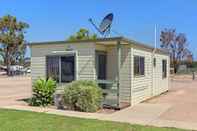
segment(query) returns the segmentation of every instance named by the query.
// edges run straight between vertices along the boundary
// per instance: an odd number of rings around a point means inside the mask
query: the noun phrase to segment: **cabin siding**
[[[94,80],[96,79],[95,68],[95,48],[94,44],[90,43],[85,44],[87,43],[80,44],[82,43],[77,43],[75,44],[57,44],[35,45],[31,47],[32,54],[31,61],[32,67],[31,65],[32,74],[31,72],[32,78],[32,82],[39,78],[40,77],[46,77],[46,56],[49,55],[53,55],[53,51],[65,51],[67,46],[75,51],[77,51],[77,78],[81,80],[86,79]],[[63,52],[61,55],[65,55]]]
[[[148,50],[141,48],[132,47],[131,52],[132,52],[131,55],[132,74],[131,81],[131,105],[135,105],[145,100],[154,96],[156,96],[168,90],[169,84],[169,57],[168,55],[160,54],[156,53],[153,58],[153,55],[152,52]],[[145,59],[145,75],[143,76],[134,76],[134,56],[143,56]],[[167,76],[164,80],[162,77],[162,60],[167,60]],[[156,60],[156,67],[153,66],[153,59],[155,56]]]
[[[169,72],[170,70],[169,57],[164,55],[156,54],[155,54],[154,58],[156,58],[156,65],[157,66],[153,67],[153,95],[155,96],[160,94],[168,90],[168,87],[170,83],[169,82],[170,73]],[[166,78],[162,78],[162,60],[167,60],[167,76]]]
[[[152,71],[151,66],[152,68],[151,54],[152,56],[151,52],[146,51],[138,48],[133,48],[132,51],[131,55],[132,71],[132,90],[131,94],[132,98],[132,105],[135,105],[151,97],[152,78]],[[134,56],[140,56],[144,57],[144,63],[145,61],[144,68],[145,74],[142,76],[135,76],[134,73]]]

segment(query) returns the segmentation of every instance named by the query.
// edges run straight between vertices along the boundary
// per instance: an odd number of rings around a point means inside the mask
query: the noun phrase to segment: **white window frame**
[[[74,81],[77,80],[78,80],[78,51],[52,51],[52,53],[45,56],[45,58],[52,56],[59,56],[57,57],[66,56],[74,56],[75,66],[75,75],[74,73],[75,77],[74,75]],[[64,82],[61,82],[61,66],[59,66],[59,82],[60,84]],[[59,59],[59,65],[61,65],[61,59]],[[47,75],[47,69],[46,71],[46,77]],[[46,69],[46,64],[45,67]]]
[[[134,54],[133,61],[133,71],[134,77],[141,77],[145,76],[145,56],[135,55]],[[135,74],[135,57],[138,57],[139,59],[139,74]],[[144,70],[143,74],[140,74],[141,71],[140,66],[140,58],[144,58]]]

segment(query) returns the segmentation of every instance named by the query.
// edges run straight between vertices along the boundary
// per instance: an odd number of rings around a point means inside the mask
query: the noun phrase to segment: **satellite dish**
[[[101,32],[103,32],[103,33],[111,27],[113,19],[113,14],[111,13],[106,16],[104,18],[101,23],[99,27],[100,27]]]
[[[89,20],[90,22],[101,35],[105,37],[110,34],[111,27],[114,15],[112,14],[114,13],[109,13],[111,14],[106,15],[99,26],[99,27],[95,24],[91,18]]]

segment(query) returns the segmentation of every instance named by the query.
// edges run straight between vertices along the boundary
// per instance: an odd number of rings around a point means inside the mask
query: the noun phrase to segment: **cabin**
[[[115,37],[111,38],[99,38],[95,40],[62,41],[44,42],[30,43],[31,51],[31,77],[33,82],[40,77],[53,77],[58,83],[58,89],[62,89],[62,86],[70,82],[77,80],[95,80],[103,90],[104,98],[103,105],[106,105],[118,108],[122,108],[126,106],[133,106],[152,97],[162,94],[164,92],[168,91],[169,87],[170,65],[170,59],[168,53],[160,49],[154,49],[154,48],[142,43],[122,37]]]

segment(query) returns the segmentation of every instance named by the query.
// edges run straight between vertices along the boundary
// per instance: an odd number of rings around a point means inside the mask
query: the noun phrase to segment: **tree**
[[[7,15],[0,18],[0,42],[2,45],[1,50],[1,54],[5,55],[4,56],[4,62],[7,67],[7,75],[10,75],[10,65],[18,58],[16,58],[21,46],[25,43],[24,37],[25,31],[25,29],[29,27],[29,26],[27,23],[19,21],[17,19],[15,16]]]
[[[14,50],[10,56],[11,62],[10,60],[11,65],[17,65],[15,64],[23,66],[25,61],[25,57],[27,45],[25,44],[21,44],[23,45],[19,45],[18,49],[15,49],[15,52]],[[2,47],[1,49],[0,47],[0,56],[2,59],[3,66],[4,65],[6,65],[5,61],[6,63],[6,58],[5,53],[6,49],[5,51],[6,48]]]
[[[175,70],[175,74],[176,73],[178,66],[180,62],[187,59],[189,55],[190,57],[192,54],[187,47],[188,44],[187,39],[185,34],[181,33],[179,33],[177,34],[175,29],[163,29],[165,30],[161,31],[160,39],[161,43],[161,48],[165,49],[166,50],[170,53],[171,66],[173,66]]]
[[[81,40],[96,39],[97,37],[97,35],[96,34],[92,34],[89,32],[90,31],[84,28],[81,28],[80,30],[73,35],[72,35],[67,39],[70,41]]]

